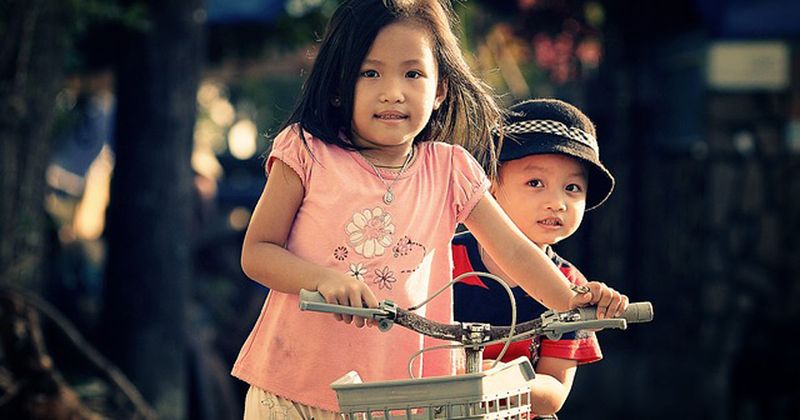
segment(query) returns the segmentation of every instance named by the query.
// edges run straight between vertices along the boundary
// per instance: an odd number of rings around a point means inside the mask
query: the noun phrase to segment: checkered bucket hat
[[[610,195],[616,181],[599,159],[599,147],[596,139],[594,126],[587,116],[574,106],[556,99],[537,99],[522,102],[512,106],[505,121],[503,143],[500,153],[500,162],[522,158],[529,155],[556,153],[568,155],[578,159],[585,163],[588,173],[589,188],[587,194],[587,211],[595,208],[602,204]]]

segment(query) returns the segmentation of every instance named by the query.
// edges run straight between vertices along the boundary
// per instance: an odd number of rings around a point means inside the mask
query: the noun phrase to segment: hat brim
[[[529,139],[519,141],[512,135],[506,136],[500,154],[500,161],[503,162],[522,158],[529,155],[558,153],[576,158],[583,162],[588,170],[588,187],[586,207],[587,211],[596,208],[605,202],[613,191],[615,184],[614,178],[604,165],[597,159],[594,151],[587,145],[554,134],[536,133],[536,142]]]

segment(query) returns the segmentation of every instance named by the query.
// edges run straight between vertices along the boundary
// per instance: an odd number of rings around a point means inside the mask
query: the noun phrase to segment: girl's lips
[[[408,118],[408,116],[402,113],[390,111],[391,112],[383,112],[375,114],[375,118],[383,120],[402,120]]]

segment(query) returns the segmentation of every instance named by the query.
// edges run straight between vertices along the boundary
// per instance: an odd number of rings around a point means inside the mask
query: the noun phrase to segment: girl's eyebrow
[[[401,62],[400,65],[420,65],[424,64],[424,60],[418,59],[409,59]],[[368,65],[380,65],[385,63],[378,59],[368,58],[363,61],[363,64]]]
[[[424,61],[420,59],[408,59],[410,60],[405,60],[400,64],[404,65],[420,65],[420,66],[424,64]]]

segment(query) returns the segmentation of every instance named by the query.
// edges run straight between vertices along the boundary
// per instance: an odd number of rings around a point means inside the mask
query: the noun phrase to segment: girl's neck
[[[363,157],[371,162],[375,166],[383,168],[400,168],[405,163],[412,151],[413,145],[409,144],[407,145],[395,146],[376,148],[361,150],[360,152]]]

